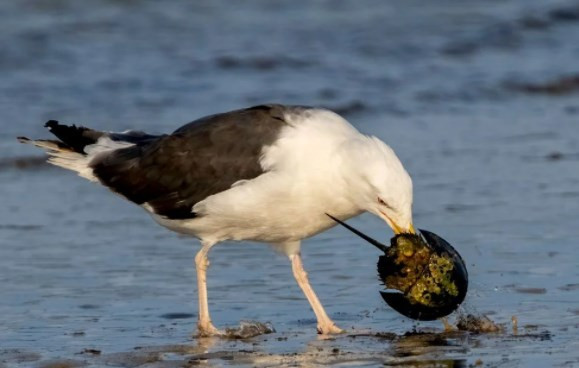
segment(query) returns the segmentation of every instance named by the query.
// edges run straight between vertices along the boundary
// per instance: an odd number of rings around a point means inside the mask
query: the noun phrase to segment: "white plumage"
[[[272,140],[262,146],[257,158],[262,172],[254,177],[241,177],[233,183],[193,204],[189,211],[195,215],[188,218],[172,218],[159,210],[159,206],[153,200],[140,203],[98,173],[98,165],[117,150],[145,144],[137,140],[128,142],[118,138],[114,140],[106,135],[99,136],[93,144],[86,145],[81,153],[64,150],[60,147],[47,145],[46,141],[28,141],[47,149],[52,156],[49,162],[76,171],[88,180],[97,180],[138,203],[149,212],[158,223],[174,231],[195,236],[201,240],[203,246],[196,258],[200,302],[199,328],[201,334],[220,334],[209,318],[206,287],[207,254],[212,246],[224,240],[250,240],[268,243],[289,256],[296,279],[309,300],[318,319],[318,330],[322,333],[334,333],[340,331],[326,314],[309,283],[301,262],[300,251],[301,241],[336,225],[326,214],[345,220],[366,211],[383,218],[395,232],[415,232],[412,223],[412,183],[408,174],[391,148],[376,137],[363,135],[338,114],[324,109],[289,107],[278,105],[270,105],[209,117],[205,127],[219,140],[217,127],[228,119],[265,119],[262,114],[253,118],[254,110],[265,111],[265,117],[283,121]],[[194,152],[184,151],[182,160],[195,159]],[[188,196],[175,200],[175,207],[187,202]],[[229,143],[243,146],[245,137],[238,137],[239,141]],[[192,131],[202,126],[198,123],[186,128]],[[240,161],[231,165],[248,164]]]

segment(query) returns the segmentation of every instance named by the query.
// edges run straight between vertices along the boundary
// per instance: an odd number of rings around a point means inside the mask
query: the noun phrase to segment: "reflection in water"
[[[385,363],[384,366],[389,367],[403,367],[430,368],[463,368],[467,367],[467,361],[464,359],[450,360],[446,359],[440,360],[427,360],[409,360],[401,362],[395,363]]]

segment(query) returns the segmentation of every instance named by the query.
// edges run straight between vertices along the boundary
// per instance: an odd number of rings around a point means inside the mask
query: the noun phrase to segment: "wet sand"
[[[223,1],[201,2],[103,1],[36,1],[0,3],[1,76],[0,194],[0,367],[133,367],[256,366],[573,367],[579,365],[579,268],[577,215],[579,211],[579,107],[576,77],[579,72],[579,3],[572,1],[515,0],[506,2],[433,3],[373,2],[364,8],[353,3],[259,1],[242,6]],[[194,339],[197,306],[193,261],[198,244],[194,239],[180,237],[158,226],[139,208],[68,172],[42,164],[40,153],[17,143],[15,136],[45,137],[44,121],[54,119],[109,130],[141,129],[153,133],[166,132],[203,115],[265,102],[320,105],[337,109],[363,131],[381,137],[394,148],[414,179],[416,227],[436,232],[452,243],[466,260],[471,283],[462,314],[486,315],[504,328],[496,333],[446,332],[440,322],[416,323],[395,313],[382,302],[376,271],[378,252],[338,227],[305,242],[303,249],[305,267],[327,311],[348,334],[326,339],[316,336],[314,315],[293,279],[288,261],[261,244],[227,243],[212,249],[208,282],[212,317],[218,327],[237,326],[242,319],[271,322],[277,332],[244,340]],[[379,219],[364,214],[351,223],[384,243],[393,235]]]
[[[216,338],[196,338],[186,344],[155,346],[137,346],[129,351],[109,353],[96,349],[85,348],[75,353],[74,358],[66,359],[58,358],[44,360],[41,354],[14,349],[1,351],[0,358],[12,363],[31,364],[42,368],[103,366],[120,367],[189,367],[203,364],[208,366],[235,365],[260,367],[313,366],[371,366],[376,365],[410,367],[434,366],[439,367],[462,367],[484,365],[517,366],[517,362],[505,357],[497,361],[496,350],[499,345],[504,349],[512,349],[549,342],[553,339],[549,331],[538,331],[527,326],[522,334],[504,333],[484,334],[459,331],[441,333],[430,331],[413,331],[400,335],[389,333],[361,332],[349,332],[343,335],[306,340],[304,335],[296,333],[286,333],[267,335],[245,340],[228,340]],[[473,346],[477,346],[477,354],[472,354]],[[292,348],[299,351],[288,352]]]

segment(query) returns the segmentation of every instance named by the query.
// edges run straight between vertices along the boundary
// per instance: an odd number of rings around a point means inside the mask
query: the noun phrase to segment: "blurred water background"
[[[10,0],[0,2],[0,366],[47,367],[58,362],[72,366],[174,367],[206,361],[211,366],[380,365],[465,367],[474,364],[505,367],[579,366],[579,225],[579,1],[504,0],[440,1],[262,1]],[[415,224],[448,238],[467,260],[472,283],[465,311],[475,311],[507,325],[506,333],[489,335],[461,334],[440,337],[442,343],[410,345],[406,341],[340,337],[328,340],[317,339],[313,314],[292,277],[288,261],[261,244],[234,243],[218,246],[210,253],[209,292],[212,316],[218,326],[237,325],[240,319],[270,320],[279,332],[252,340],[200,342],[193,339],[197,310],[193,259],[198,243],[157,226],[141,209],[70,173],[41,163],[41,152],[17,143],[15,136],[48,137],[42,123],[51,118],[104,130],[140,129],[153,133],[167,132],[203,115],[269,102],[326,106],[342,114],[364,132],[379,136],[393,147],[415,180]],[[339,228],[304,242],[304,264],[322,301],[341,328],[401,334],[410,331],[442,331],[439,322],[415,323],[388,309],[381,299],[375,269],[376,251]],[[380,220],[364,215],[350,222],[385,242],[392,235]],[[517,337],[508,327],[514,314],[520,323]]]

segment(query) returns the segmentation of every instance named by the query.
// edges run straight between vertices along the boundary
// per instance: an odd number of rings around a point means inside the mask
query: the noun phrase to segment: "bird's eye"
[[[391,209],[393,208],[382,199],[379,196],[378,199],[379,204],[387,208]]]

